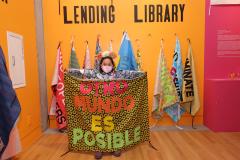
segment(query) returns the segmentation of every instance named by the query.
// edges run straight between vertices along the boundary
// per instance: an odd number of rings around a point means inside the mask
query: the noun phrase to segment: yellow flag
[[[184,81],[183,79],[183,106],[187,111],[189,113],[193,116],[197,113],[200,108],[200,103],[198,91],[196,76],[195,71],[194,63],[194,59],[192,53],[192,48],[190,43],[189,42],[188,53],[185,63],[183,77]]]

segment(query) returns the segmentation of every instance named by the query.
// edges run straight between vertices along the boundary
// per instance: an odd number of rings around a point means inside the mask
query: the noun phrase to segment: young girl
[[[114,56],[112,52],[106,52],[108,51],[101,53],[103,55],[101,55],[102,57],[99,64],[99,73],[101,74],[97,74],[97,77],[100,79],[113,79],[115,75],[115,65],[113,60]],[[103,153],[101,152],[96,152],[95,154],[95,158],[97,159],[101,159],[103,155]],[[116,151],[112,153],[114,154],[113,155],[117,157],[119,157],[121,155],[121,151]]]
[[[116,75],[115,69],[115,65],[113,59],[115,56],[113,52],[108,51],[104,51],[104,52],[99,53],[96,58],[100,61],[99,64],[98,68],[97,68],[93,70],[84,70],[83,77],[87,79],[100,79],[105,80],[114,79]],[[103,153],[101,152],[96,152],[95,154],[95,158],[97,159],[101,159],[103,155]],[[121,155],[121,151],[116,151],[112,153],[114,156],[118,157]]]

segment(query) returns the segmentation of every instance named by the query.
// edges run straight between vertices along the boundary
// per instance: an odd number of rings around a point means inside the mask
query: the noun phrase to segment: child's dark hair
[[[105,59],[109,59],[113,65],[112,71],[111,71],[112,73],[115,69],[115,64],[112,57],[108,56],[104,57],[100,60],[99,66],[99,69],[100,73],[104,73],[104,72],[101,67],[102,64]]]

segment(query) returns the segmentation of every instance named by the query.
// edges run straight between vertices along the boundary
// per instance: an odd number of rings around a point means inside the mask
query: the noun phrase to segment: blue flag
[[[138,70],[137,62],[136,61],[133,50],[131,42],[128,36],[127,32],[125,32],[123,36],[119,52],[120,60],[117,67],[117,70]]]
[[[182,92],[183,76],[183,70],[181,54],[180,42],[178,38],[176,38],[176,44],[174,52],[173,61],[171,72],[172,77],[174,84],[175,84],[178,95],[180,101],[183,101]]]
[[[176,38],[176,43],[173,58],[173,62],[171,71],[171,75],[176,88],[177,93],[179,100],[179,102],[183,101],[182,92],[183,73],[182,62],[181,53],[180,42],[178,38]],[[177,103],[173,105],[172,106],[165,109],[164,110],[172,119],[175,122],[179,121],[181,117],[181,115],[186,111],[180,105],[180,103]]]
[[[7,146],[9,141],[9,137],[10,133],[13,128],[16,121],[20,113],[21,108],[17,97],[15,91],[12,86],[12,83],[8,75],[5,59],[3,53],[1,46],[0,48],[0,159]]]

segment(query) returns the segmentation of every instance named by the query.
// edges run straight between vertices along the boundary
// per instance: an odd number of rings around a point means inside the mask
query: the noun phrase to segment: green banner
[[[91,80],[81,79],[80,75],[68,73],[65,73],[64,80],[64,89],[67,117],[68,128],[69,150],[72,151],[90,151],[111,152],[119,150],[124,150],[146,141],[149,141],[149,126],[148,97],[147,74],[143,72],[135,78],[130,80]]]

